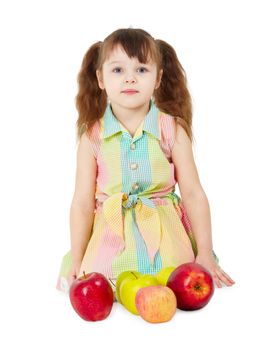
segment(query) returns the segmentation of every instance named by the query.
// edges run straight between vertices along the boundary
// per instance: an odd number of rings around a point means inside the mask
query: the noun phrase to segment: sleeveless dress
[[[174,165],[171,158],[171,152],[176,136],[176,122],[173,117],[160,111],[151,99],[149,111],[144,119],[140,124],[133,137],[114,115],[110,104],[107,105],[104,116],[94,124],[92,133],[89,138],[90,145],[97,163],[97,181],[96,185],[94,218],[91,235],[82,261],[78,277],[88,272],[100,272],[112,281],[111,285],[114,292],[116,280],[119,274],[124,271],[133,270],[146,274],[155,274],[163,268],[194,261],[197,254],[197,248],[189,220],[180,196],[175,193],[175,187],[177,180]],[[67,278],[71,265],[71,251],[69,250],[63,257],[56,287],[58,290],[68,293],[69,289]],[[217,263],[219,260],[214,251],[212,251]]]

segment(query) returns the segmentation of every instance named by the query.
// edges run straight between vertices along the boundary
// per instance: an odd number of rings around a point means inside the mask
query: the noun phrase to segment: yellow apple
[[[129,277],[131,280],[132,276],[132,272],[133,273],[137,276],[141,276],[142,274],[140,272],[136,271],[132,270],[134,271],[124,271],[119,274],[116,281],[116,298],[118,302],[122,304],[120,296],[120,286],[122,282],[123,281]]]
[[[147,274],[141,274],[141,276],[138,275],[133,272],[131,272],[131,276],[128,276],[123,279],[120,285],[119,292],[121,302],[127,310],[136,315],[139,315],[135,302],[136,294],[140,288],[153,285],[158,285],[158,281],[153,275]]]
[[[160,270],[155,276],[158,281],[160,285],[166,286],[168,279],[171,274],[176,268],[177,267],[171,266],[170,267],[166,267]]]

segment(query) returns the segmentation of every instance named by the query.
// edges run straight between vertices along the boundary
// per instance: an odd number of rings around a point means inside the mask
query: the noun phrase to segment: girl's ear
[[[98,84],[100,88],[100,89],[104,90],[104,86],[103,82],[102,73],[98,70],[96,70],[96,74],[98,82]]]
[[[159,78],[158,76],[157,82],[155,86],[155,89],[159,88],[161,81],[163,73],[163,69],[161,69],[159,73]]]

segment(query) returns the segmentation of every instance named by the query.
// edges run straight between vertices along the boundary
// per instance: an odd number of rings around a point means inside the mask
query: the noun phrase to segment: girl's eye
[[[121,68],[117,67],[113,69],[113,73],[114,72],[117,70],[121,70]]]
[[[148,70],[144,67],[141,67],[140,70],[142,70],[146,71]]]
[[[116,72],[114,73],[119,72],[117,73],[121,72],[121,68],[119,67],[117,67],[113,69],[113,72]],[[148,70],[144,67],[143,67],[138,68],[142,71],[140,72],[146,71]]]

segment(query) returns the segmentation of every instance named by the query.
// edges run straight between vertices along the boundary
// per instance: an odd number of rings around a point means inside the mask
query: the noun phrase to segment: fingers
[[[74,274],[70,274],[68,278],[68,282],[69,286],[73,283],[76,278],[76,275]]]
[[[74,280],[72,276],[70,276],[68,277],[68,281],[69,287],[71,285]]]
[[[228,286],[232,286],[235,283],[228,274],[226,274],[220,267],[215,271],[216,273],[215,277],[214,275],[214,280],[219,288],[223,287],[222,286],[221,281],[226,285]]]
[[[214,281],[219,289],[220,287],[221,289],[222,285],[219,279],[215,273],[213,276]]]
[[[233,279],[221,269],[220,270],[222,273],[232,285],[233,284],[235,283]]]

